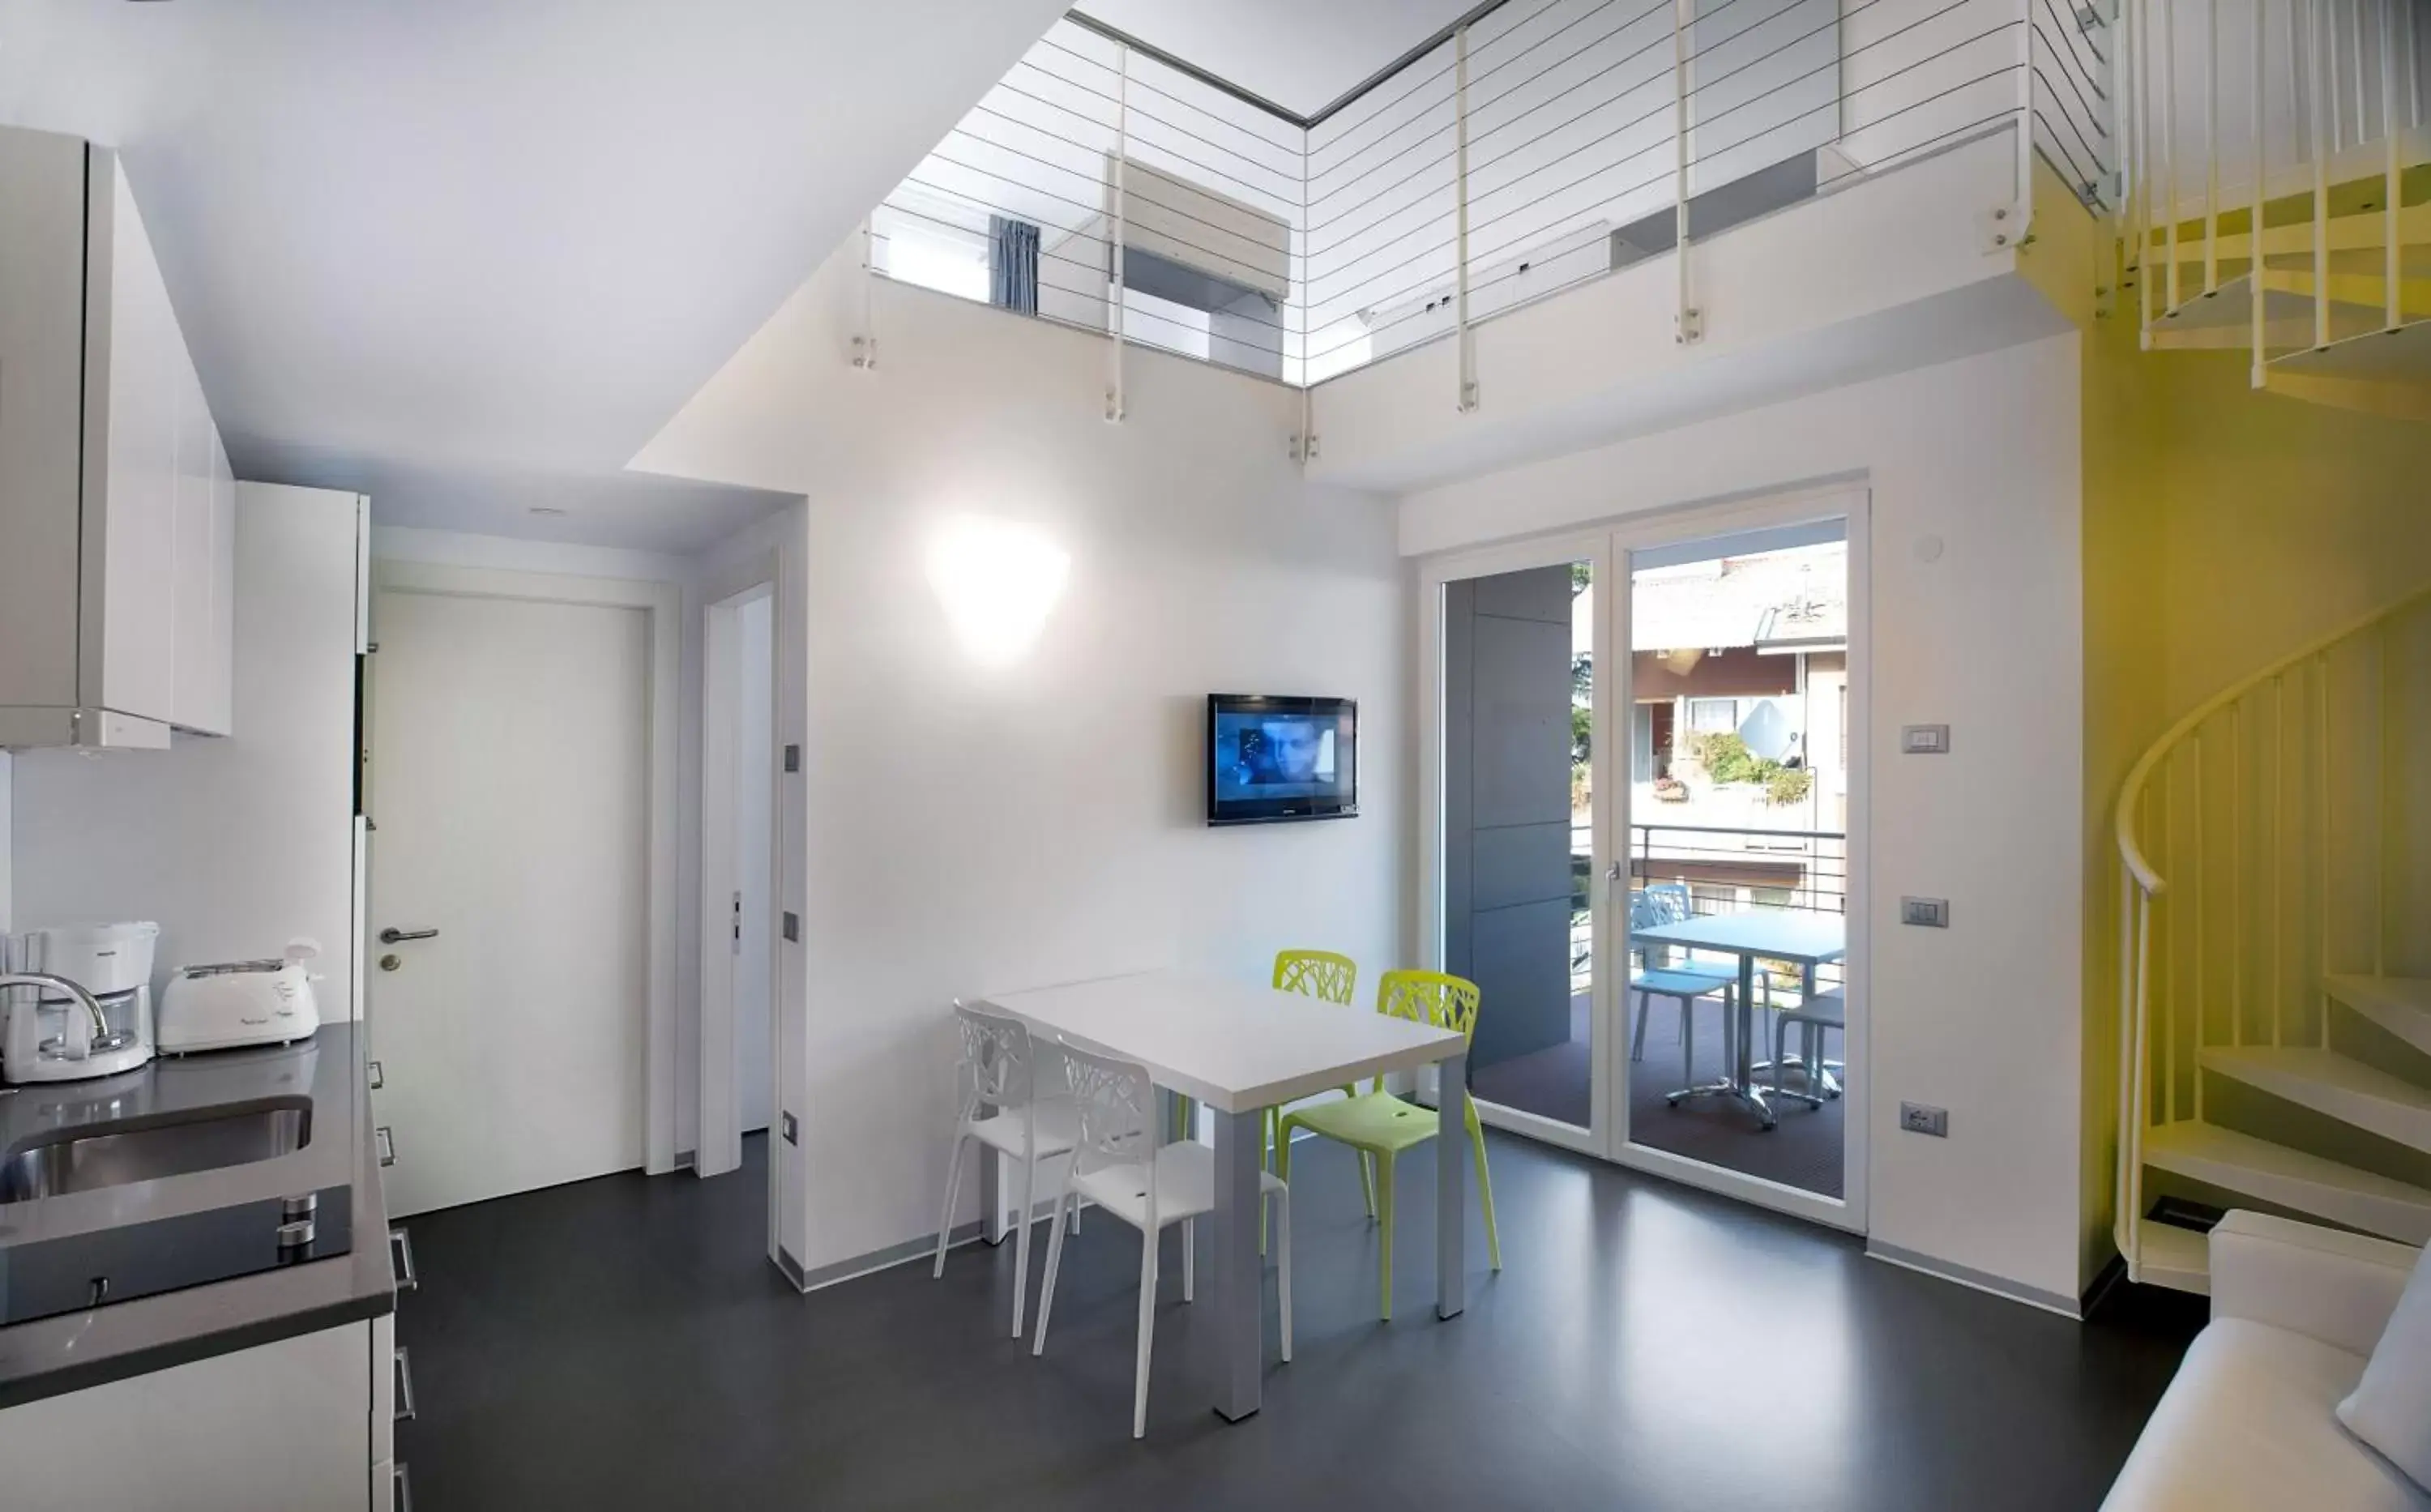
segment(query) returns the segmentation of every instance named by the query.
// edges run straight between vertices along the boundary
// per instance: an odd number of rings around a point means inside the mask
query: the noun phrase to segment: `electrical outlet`
[[[800,748],[798,744],[786,744],[782,749],[782,770],[787,773],[797,773],[800,769]]]
[[[1900,1123],[1903,1131],[1947,1138],[1948,1131],[1948,1111],[1943,1108],[1913,1102],[1903,1101],[1900,1105]]]
[[[1903,897],[1901,901],[1901,920],[1903,925],[1935,928],[1949,928],[1949,905],[1947,899],[1908,897]]]
[[[798,942],[800,938],[800,925],[798,916],[791,912],[784,912],[781,916],[781,935],[787,942]]]
[[[1903,754],[1947,754],[1950,749],[1950,727],[1945,724],[1903,726],[1902,731],[1901,749]]]

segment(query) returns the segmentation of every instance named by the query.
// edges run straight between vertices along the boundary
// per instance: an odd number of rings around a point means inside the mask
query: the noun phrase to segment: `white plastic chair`
[[[1027,1027],[1017,1018],[975,1009],[957,1001],[954,1008],[962,1050],[957,1070],[957,1125],[949,1159],[932,1276],[941,1279],[957,1202],[964,1149],[976,1141],[982,1160],[997,1159],[999,1152],[1022,1164],[1016,1241],[1016,1282],[1013,1302],[1011,1336],[1018,1339],[1023,1330],[1037,1163],[1068,1155],[1078,1144],[1078,1123],[1068,1098],[1036,1096],[1034,1049]],[[982,1216],[983,1224],[995,1221],[993,1214]]]
[[[1795,1007],[1777,1014],[1773,1024],[1771,1066],[1774,1089],[1780,1091],[1786,1027],[1795,1023],[1800,1029],[1801,1055],[1799,1059],[1808,1094],[1829,1098],[1840,1096],[1841,1089],[1830,1072],[1837,1063],[1829,1062],[1823,1056],[1825,1032],[1846,1030],[1846,989],[1833,988],[1811,994]]]
[[[1669,948],[1651,947],[1638,951],[1644,968],[1632,974],[1629,989],[1640,995],[1630,1059],[1642,1062],[1651,999],[1658,996],[1673,998],[1680,1003],[1685,1084],[1694,1084],[1694,999],[1718,992],[1722,995],[1726,1040],[1736,992],[1737,973],[1735,967],[1702,964],[1685,958],[1674,965]],[[1682,921],[1692,916],[1692,908],[1687,889],[1680,883],[1653,883],[1632,894],[1630,926],[1633,932]]]
[[[1094,1054],[1059,1040],[1081,1134],[1068,1181],[1055,1201],[1032,1353],[1043,1355],[1064,1247],[1067,1207],[1075,1213],[1082,1197],[1139,1231],[1142,1236],[1133,1438],[1145,1435],[1158,1272],[1158,1243],[1163,1228],[1178,1223],[1182,1227],[1183,1301],[1193,1301],[1195,1286],[1195,1218],[1216,1209],[1214,1151],[1194,1141],[1157,1145],[1153,1083],[1143,1067]],[[1281,1308],[1282,1359],[1292,1359],[1292,1303],[1288,1187],[1278,1176],[1261,1170],[1262,1200],[1272,1199]]]

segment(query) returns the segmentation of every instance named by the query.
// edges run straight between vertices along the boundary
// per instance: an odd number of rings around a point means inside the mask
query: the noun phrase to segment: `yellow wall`
[[[2087,1281],[2108,1258],[2117,1089],[2119,864],[2110,815],[2127,767],[2171,719],[2227,684],[2431,580],[2431,425],[2362,414],[2251,390],[2246,354],[2139,351],[2129,287],[2115,316],[2094,322],[2084,345],[2087,882],[2085,1268]]]

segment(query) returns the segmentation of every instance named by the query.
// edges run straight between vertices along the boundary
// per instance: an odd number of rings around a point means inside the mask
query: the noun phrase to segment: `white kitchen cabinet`
[[[0,746],[166,746],[170,726],[213,734],[229,731],[233,476],[118,155],[68,136],[0,127],[0,368],[10,376],[0,395]]]
[[[182,1512],[250,1512],[291,1508],[325,1512],[365,1512],[376,1504],[376,1479],[394,1472],[374,1455],[376,1395],[394,1366],[379,1350],[377,1324],[369,1320],[330,1328],[0,1410],[0,1505],[57,1512],[124,1512],[132,1508],[178,1508]]]

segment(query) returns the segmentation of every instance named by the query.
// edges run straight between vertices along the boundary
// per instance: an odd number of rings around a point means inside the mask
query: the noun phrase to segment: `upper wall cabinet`
[[[167,746],[170,728],[224,735],[230,729],[234,486],[228,463],[117,154],[72,137],[0,127],[0,746]]]

